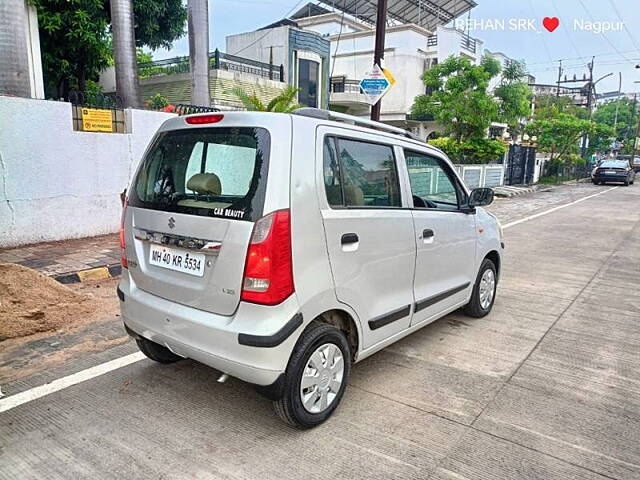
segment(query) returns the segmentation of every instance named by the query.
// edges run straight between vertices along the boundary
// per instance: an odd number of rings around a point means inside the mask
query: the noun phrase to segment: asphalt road
[[[617,189],[507,228],[505,265],[493,313],[484,319],[472,319],[457,313],[440,320],[355,366],[343,404],[328,423],[305,433],[286,428],[272,413],[271,405],[238,380],[216,384],[218,372],[190,361],[163,367],[146,359],[0,413],[0,479],[55,478],[334,479],[352,478],[445,479],[625,479],[640,478],[640,262],[640,185]],[[4,391],[15,393],[135,351],[131,342],[2,387]],[[584,196],[606,190],[610,187],[584,186]]]

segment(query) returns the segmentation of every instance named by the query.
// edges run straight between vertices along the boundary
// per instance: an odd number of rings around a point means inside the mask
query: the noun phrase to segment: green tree
[[[539,120],[554,118],[559,114],[563,113],[571,115],[581,119],[589,119],[589,113],[587,109],[575,105],[570,97],[562,96],[557,97],[554,95],[541,95],[536,97],[534,119]]]
[[[303,106],[297,102],[296,98],[299,88],[288,86],[277,96],[272,99],[266,106],[255,94],[248,94],[240,88],[231,89],[231,93],[235,94],[246,109],[250,111],[263,111],[289,113]]]
[[[68,98],[70,89],[85,91],[87,79],[96,80],[99,72],[112,63],[112,55],[108,29],[108,23],[103,0],[32,0],[38,11],[41,49],[46,96]]]
[[[67,98],[71,89],[86,91],[87,80],[97,80],[100,71],[113,63],[113,57],[110,30],[111,17],[109,0],[29,0],[37,8],[40,31],[40,38],[46,96]],[[133,0],[136,46],[146,46],[152,49],[163,47],[170,47],[175,40],[183,35],[186,21],[186,9],[180,0]]]
[[[621,141],[629,138],[633,138],[636,131],[638,119],[637,102],[635,112],[634,110],[634,101],[625,98],[608,102],[598,108],[593,115],[593,120],[599,124],[608,126],[615,129],[614,134],[616,139]]]
[[[579,150],[579,140],[585,133],[589,135],[594,131],[595,127],[594,123],[567,113],[558,113],[553,117],[547,117],[535,120],[526,127],[527,134],[538,136],[538,147],[540,151],[550,153],[550,160],[564,161],[570,154],[577,154]]]
[[[588,155],[596,153],[604,153],[611,149],[611,146],[616,137],[614,127],[601,123],[593,122],[591,132],[589,138],[589,145],[587,151]]]
[[[478,164],[484,164],[498,159],[506,152],[507,147],[502,141],[485,138],[478,138],[463,142],[459,142],[450,137],[441,137],[434,139],[430,139],[428,143],[440,149],[450,157],[455,163]]]
[[[499,109],[498,101],[488,92],[489,81],[500,72],[500,63],[488,56],[484,56],[479,65],[474,65],[467,58],[451,56],[442,63],[424,72],[422,79],[429,93],[416,97],[412,110],[412,116],[431,115],[444,127],[445,133],[459,142],[464,142],[472,139],[483,138],[492,121],[498,119]]]
[[[499,99],[499,115],[501,121],[507,123],[515,137],[519,132],[522,120],[531,117],[531,101],[533,97],[533,93],[526,80],[527,72],[524,62],[514,61],[509,62],[502,71],[502,79],[500,85],[495,89],[494,94]]]

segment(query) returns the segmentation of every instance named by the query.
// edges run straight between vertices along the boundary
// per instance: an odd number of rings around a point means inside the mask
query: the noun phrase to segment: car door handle
[[[341,240],[341,244],[344,245],[356,243],[360,240],[357,234],[353,233],[347,233],[342,235]]]
[[[424,229],[422,233],[422,237],[425,239],[431,238],[434,237],[434,233],[432,229]]]

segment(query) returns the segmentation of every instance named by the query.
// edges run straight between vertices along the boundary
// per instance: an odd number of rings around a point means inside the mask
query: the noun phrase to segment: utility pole
[[[637,119],[638,123],[634,140],[633,152],[631,159],[633,163],[638,151],[638,142],[637,140],[640,135],[640,114],[638,114]],[[637,94],[634,94],[633,114],[636,114],[636,110]],[[640,69],[640,64],[635,66],[636,69]],[[633,83],[640,83],[639,80]]]
[[[637,114],[638,120],[635,137],[633,140],[634,142],[633,151],[631,159],[632,159],[632,163],[638,153],[638,146],[639,148],[638,142],[639,144],[638,139],[640,136],[640,115],[638,115]],[[634,110],[633,110],[635,113],[636,101],[636,96],[634,93]]]
[[[557,83],[556,99],[558,99],[560,95],[560,88],[561,78],[563,71],[562,64],[562,60],[559,60],[558,76]]]
[[[589,72],[589,78],[587,86],[587,109],[589,112],[589,118],[591,121],[592,111],[592,91],[594,90],[593,77],[593,70],[594,66],[595,56],[593,56],[592,61],[588,64]],[[586,132],[582,136],[581,157],[585,158],[586,154],[587,145],[587,141],[588,137]]]
[[[617,132],[617,127],[619,111],[620,99],[622,83],[622,72],[619,72],[619,83],[618,94],[616,98],[616,109],[614,121],[614,133]]]
[[[376,31],[374,55],[374,65],[382,66],[380,65],[381,61],[384,57],[384,49],[386,26],[387,0],[378,0],[377,9]],[[380,99],[377,103],[372,106],[371,111],[371,120],[376,121],[380,121],[381,101]]]
[[[632,111],[632,119],[635,114],[636,116],[637,99],[637,95],[638,94],[634,93],[634,97]],[[629,140],[629,137],[631,128],[630,128],[625,138],[625,146]],[[633,151],[635,155],[635,138],[634,140],[634,147]],[[637,119],[640,123],[640,115],[638,115]]]

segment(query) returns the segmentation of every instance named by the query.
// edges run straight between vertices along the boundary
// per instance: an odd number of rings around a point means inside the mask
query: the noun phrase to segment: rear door
[[[475,215],[464,213],[461,208],[466,202],[466,192],[448,163],[437,155],[404,148],[404,159],[403,172],[406,166],[412,196],[413,206],[412,214],[417,248],[414,288],[415,304],[412,325],[428,320],[457,305],[468,297],[475,280],[476,228]]]
[[[398,179],[395,151],[392,145],[380,140],[381,136],[365,135],[350,136],[348,130],[321,127],[319,133],[318,158],[323,160],[323,177],[320,182],[322,213],[330,262],[338,300],[348,305],[356,311],[364,328],[363,348],[369,347],[407,328],[411,320],[412,290],[416,248],[411,213],[408,209],[403,209],[403,197]]]
[[[137,173],[129,193],[126,245],[130,276],[138,288],[166,299],[218,314],[231,315],[239,304],[245,258],[254,222],[263,214],[272,150],[270,132],[264,127],[216,126],[174,130],[160,133],[150,148]],[[288,162],[291,130],[288,126],[282,133],[278,162]],[[288,117],[282,116],[289,123]]]

